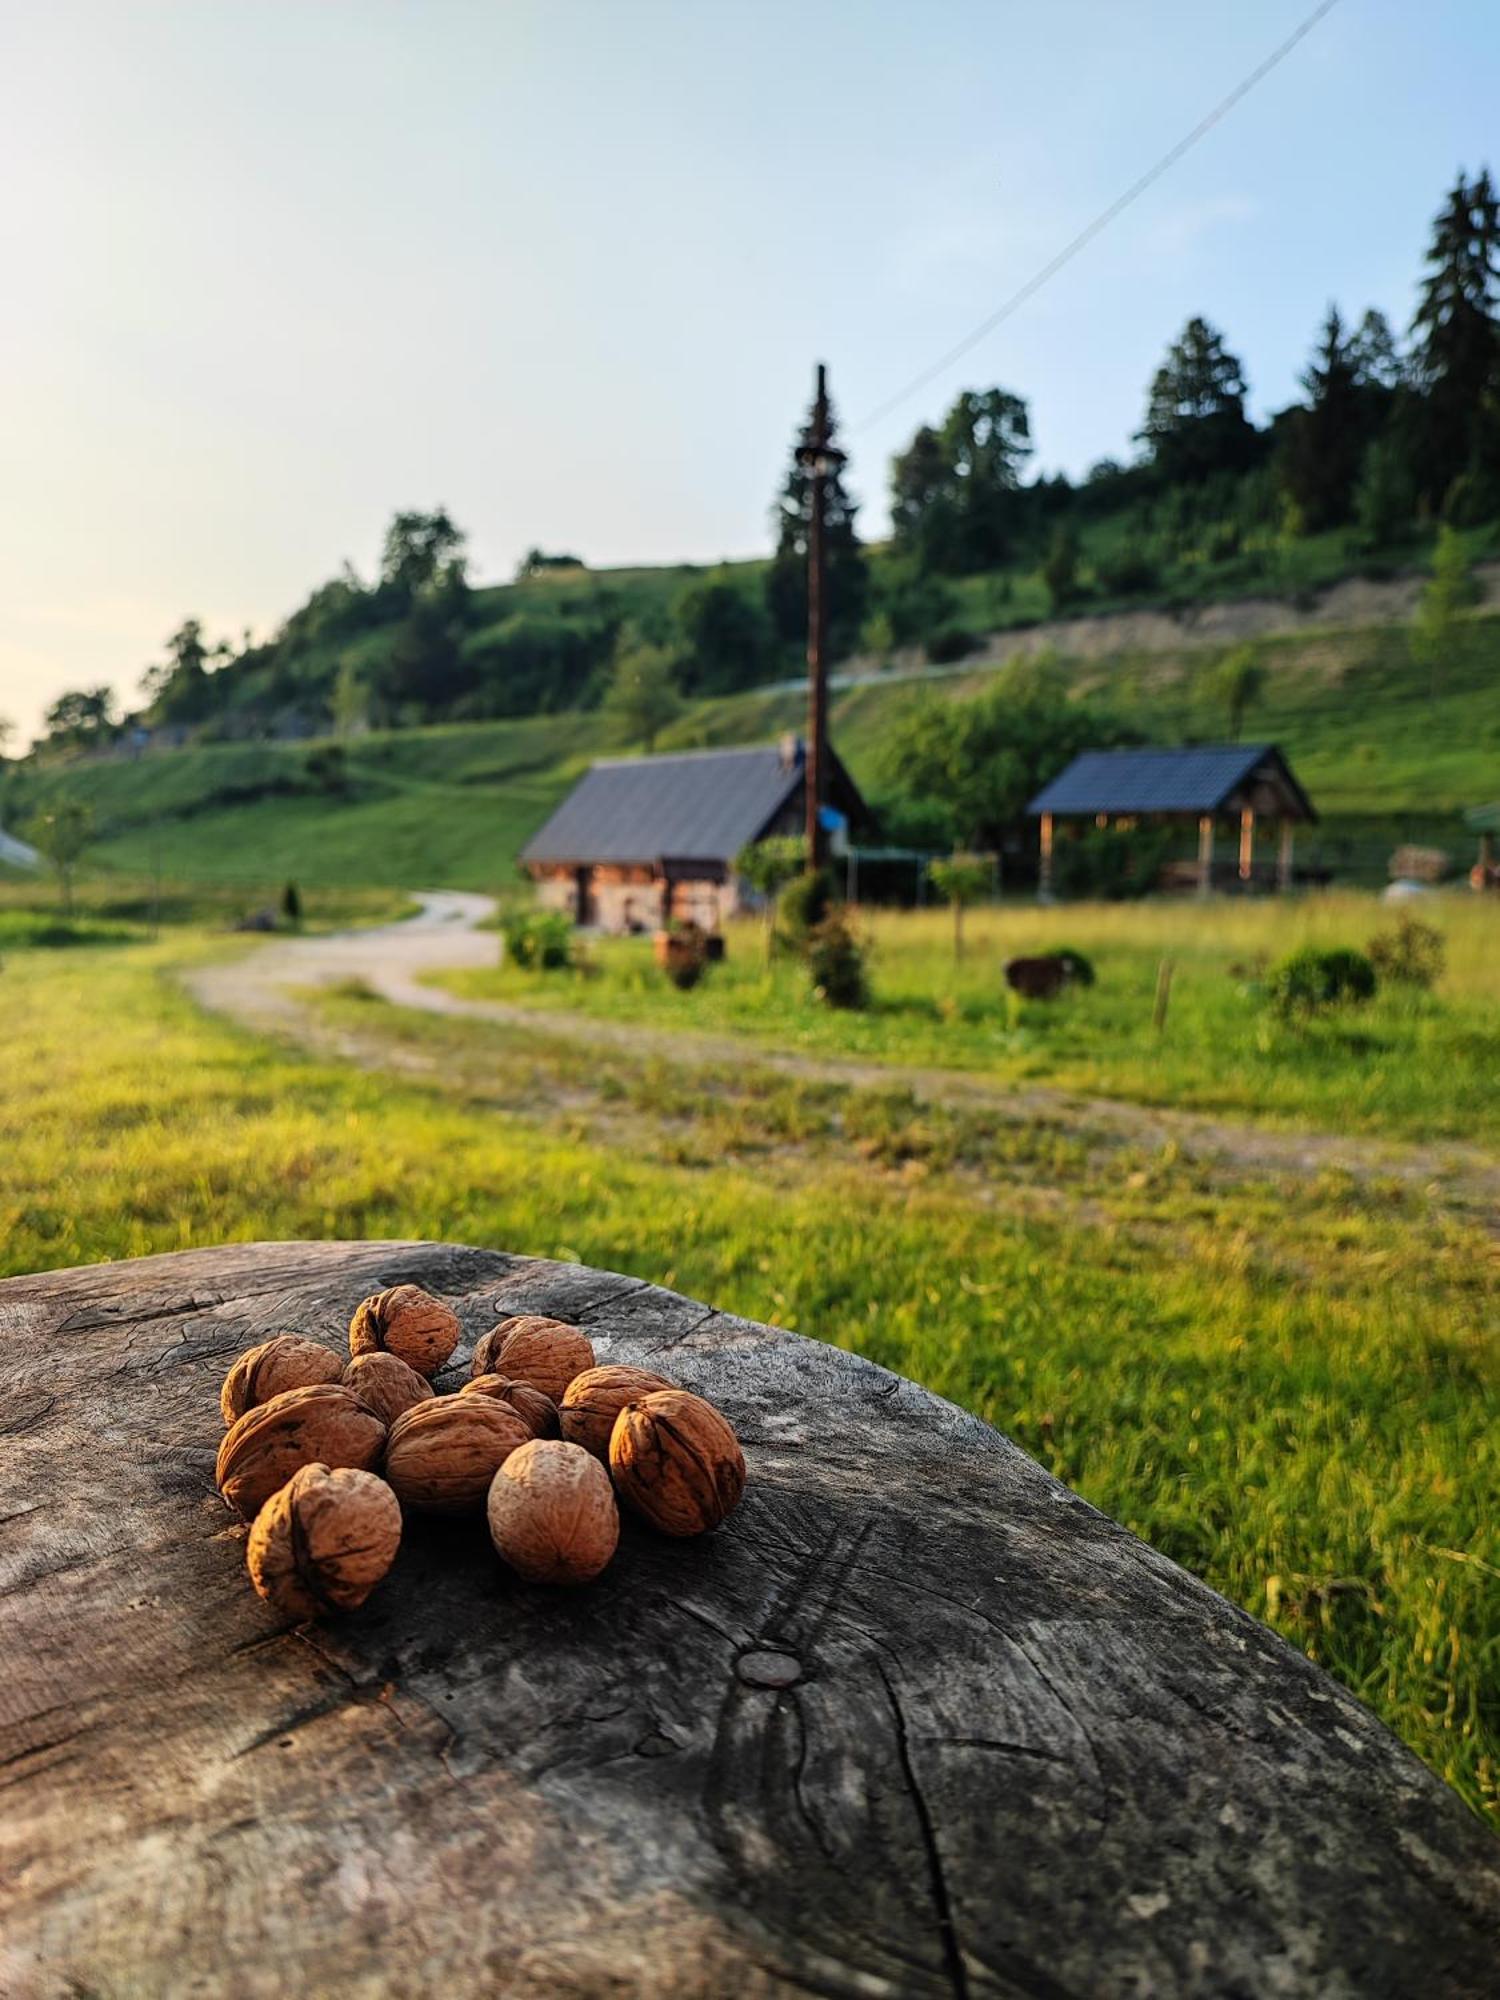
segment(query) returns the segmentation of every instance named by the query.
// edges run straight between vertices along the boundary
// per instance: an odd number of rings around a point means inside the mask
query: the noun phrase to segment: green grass
[[[0,951],[146,939],[158,930],[187,926],[223,930],[262,907],[279,911],[284,882],[271,877],[250,878],[245,884],[166,881],[132,877],[110,870],[90,869],[74,885],[71,910],[65,908],[54,885],[44,873],[0,875]],[[409,913],[417,906],[404,891],[361,887],[319,887],[303,894],[301,931],[315,933],[390,921]]]
[[[1474,1804],[1495,1810],[1500,1616],[1492,1334],[1498,1300],[1493,1243],[1419,1191],[1335,1175],[1226,1181],[1167,1151],[1123,1148],[1084,1127],[917,1105],[900,1090],[855,1090],[767,1075],[745,1060],[703,1074],[561,1043],[403,1014],[353,992],[325,998],[323,1012],[393,1062],[414,1051],[435,1066],[425,1082],[294,1055],[200,1016],[171,976],[196,946],[178,939],[129,949],[19,954],[7,964],[7,1088],[0,1100],[0,1257],[7,1272],[257,1237],[428,1235],[571,1258],[629,1272],[865,1352],[991,1418],[1078,1490],[1285,1633],[1368,1701]]]
[[[295,878],[306,883],[495,888],[513,882],[517,852],[595,756],[627,750],[601,713],[588,712],[370,734],[343,745],[343,777],[328,774],[325,745],[247,743],[203,745],[93,762],[9,767],[0,790],[0,821],[14,827],[63,794],[87,799],[100,827],[99,859],[118,868],[230,882]],[[1500,721],[1490,697],[1500,659],[1500,617],[1471,618],[1439,690],[1414,666],[1401,628],[1331,629],[1257,642],[1267,688],[1245,724],[1247,737],[1280,741],[1323,815],[1302,841],[1303,856],[1366,883],[1382,879],[1391,845],[1412,837],[1445,846],[1461,867],[1472,857],[1460,809],[1500,795]],[[1147,737],[1165,741],[1222,736],[1225,720],[1205,690],[1215,652],[1181,648],[1054,665],[1072,692],[1110,704]],[[804,723],[801,691],[783,688],[695,702],[662,737],[661,749],[762,741]],[[910,681],[889,677],[834,693],[833,738],[862,786],[877,796],[883,783],[882,747],[898,714],[918,693]],[[986,684],[987,671],[973,667],[922,683],[941,697],[963,696]],[[560,578],[525,587],[561,591],[583,587]]]
[[[649,939],[604,939],[587,945],[586,972],[527,973],[510,966],[442,975],[438,983],[465,995],[658,1027],[731,1033],[810,1055],[975,1070],[989,1078],[1258,1120],[1422,1138],[1500,1140],[1500,1019],[1495,1010],[1495,970],[1500,961],[1500,909],[1463,891],[1429,900],[1420,912],[1445,934],[1448,968],[1432,994],[1388,984],[1372,1004],[1299,1027],[1279,1023],[1265,1004],[1261,978],[1267,964],[1303,943],[1364,945],[1395,918],[1371,897],[1348,892],[1292,900],[1157,900],[1139,905],[1001,906],[967,912],[965,958],[955,965],[948,911],[864,913],[860,921],[871,946],[875,1005],[863,1014],[830,1011],[811,997],[800,965],[783,957],[767,972],[759,924],[732,925],[727,959],[689,993],[678,992],[654,966]],[[1098,982],[1049,1003],[1015,1004],[1003,985],[1004,960],[1069,944],[1093,960]],[[1174,976],[1166,1029],[1158,1038],[1151,1026],[1156,979],[1163,957],[1173,960]]]

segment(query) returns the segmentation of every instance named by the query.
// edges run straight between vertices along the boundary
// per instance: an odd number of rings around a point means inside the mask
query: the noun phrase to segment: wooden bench
[[[1387,1996],[1421,2000],[1496,1992],[1500,1844],[1365,1708],[1267,1630],[1087,1505],[985,1424],[864,1360],[616,1275],[462,1248],[417,1244],[238,1245],[0,1284],[0,1786],[0,1991],[8,2000],[510,1995]],[[502,1313],[539,1310],[581,1322],[604,1358],[647,1363],[714,1397],[740,1427],[752,1479],[743,1507],[716,1537],[676,1545],[631,1528],[602,1582],[576,1595],[525,1587],[502,1570],[479,1524],[411,1523],[396,1569],[363,1611],[336,1624],[290,1630],[248,1588],[242,1541],[213,1490],[220,1379],[234,1353],[285,1326],[338,1342],[360,1296],[405,1280],[450,1298],[471,1342]]]

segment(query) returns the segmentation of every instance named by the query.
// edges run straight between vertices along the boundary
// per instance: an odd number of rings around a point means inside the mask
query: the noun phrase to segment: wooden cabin
[[[596,762],[522,851],[521,861],[537,884],[542,906],[568,911],[579,924],[617,932],[652,929],[676,919],[691,920],[711,932],[742,905],[746,893],[734,875],[734,860],[746,846],[764,838],[802,833],[805,813],[805,756],[801,739],[786,736],[779,744]],[[837,756],[830,751],[827,799],[832,812],[851,827],[867,823],[868,810]]]
[[[1316,822],[1316,812],[1277,746],[1236,744],[1084,752],[1032,800],[1027,812],[1040,823],[1040,891],[1044,898],[1051,895],[1055,843],[1059,826],[1083,823],[1100,827],[1175,824],[1197,827],[1197,860],[1168,866],[1166,886],[1192,886],[1205,896],[1214,888],[1248,888],[1257,882],[1286,891],[1292,884],[1295,825]],[[1274,859],[1256,860],[1257,829],[1268,830],[1276,841]],[[1215,845],[1221,831],[1231,843],[1232,860],[1216,866]]]

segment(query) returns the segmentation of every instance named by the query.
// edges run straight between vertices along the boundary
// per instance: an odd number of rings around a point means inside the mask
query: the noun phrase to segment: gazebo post
[[[1280,821],[1277,872],[1278,892],[1285,894],[1292,888],[1294,836],[1294,822],[1287,817]]]
[[[1040,817],[1039,901],[1049,903],[1052,899],[1054,821],[1051,812],[1043,812]]]
[[[1253,848],[1255,815],[1253,807],[1246,807],[1241,810],[1238,867],[1239,878],[1244,884],[1251,881],[1253,870]]]
[[[1199,820],[1199,847],[1198,864],[1199,868],[1198,895],[1203,898],[1209,897],[1212,886],[1212,875],[1214,832],[1214,818],[1212,814],[1203,814]]]

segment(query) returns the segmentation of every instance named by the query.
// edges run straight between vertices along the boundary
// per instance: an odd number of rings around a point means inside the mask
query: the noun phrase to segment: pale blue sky
[[[476,576],[497,579],[533,541],[607,563],[747,555],[765,546],[767,508],[819,356],[851,424],[962,335],[1193,123],[1296,24],[1313,0],[877,0],[810,7],[792,0],[198,1],[0,0],[0,710],[29,727],[61,687],[111,680],[127,694],[182,615],[199,614],[214,632],[266,631],[347,557],[368,574],[392,510],[444,503],[470,534]],[[1211,317],[1246,363],[1257,413],[1287,402],[1327,299],[1407,320],[1429,218],[1457,168],[1499,159],[1500,13],[1493,0],[1343,0],[1278,71],[1037,299],[921,396],[848,440],[869,529],[882,526],[888,454],[963,387],[1002,383],[1030,400],[1040,466],[1080,472],[1099,455],[1128,453],[1150,370],[1189,313]]]

